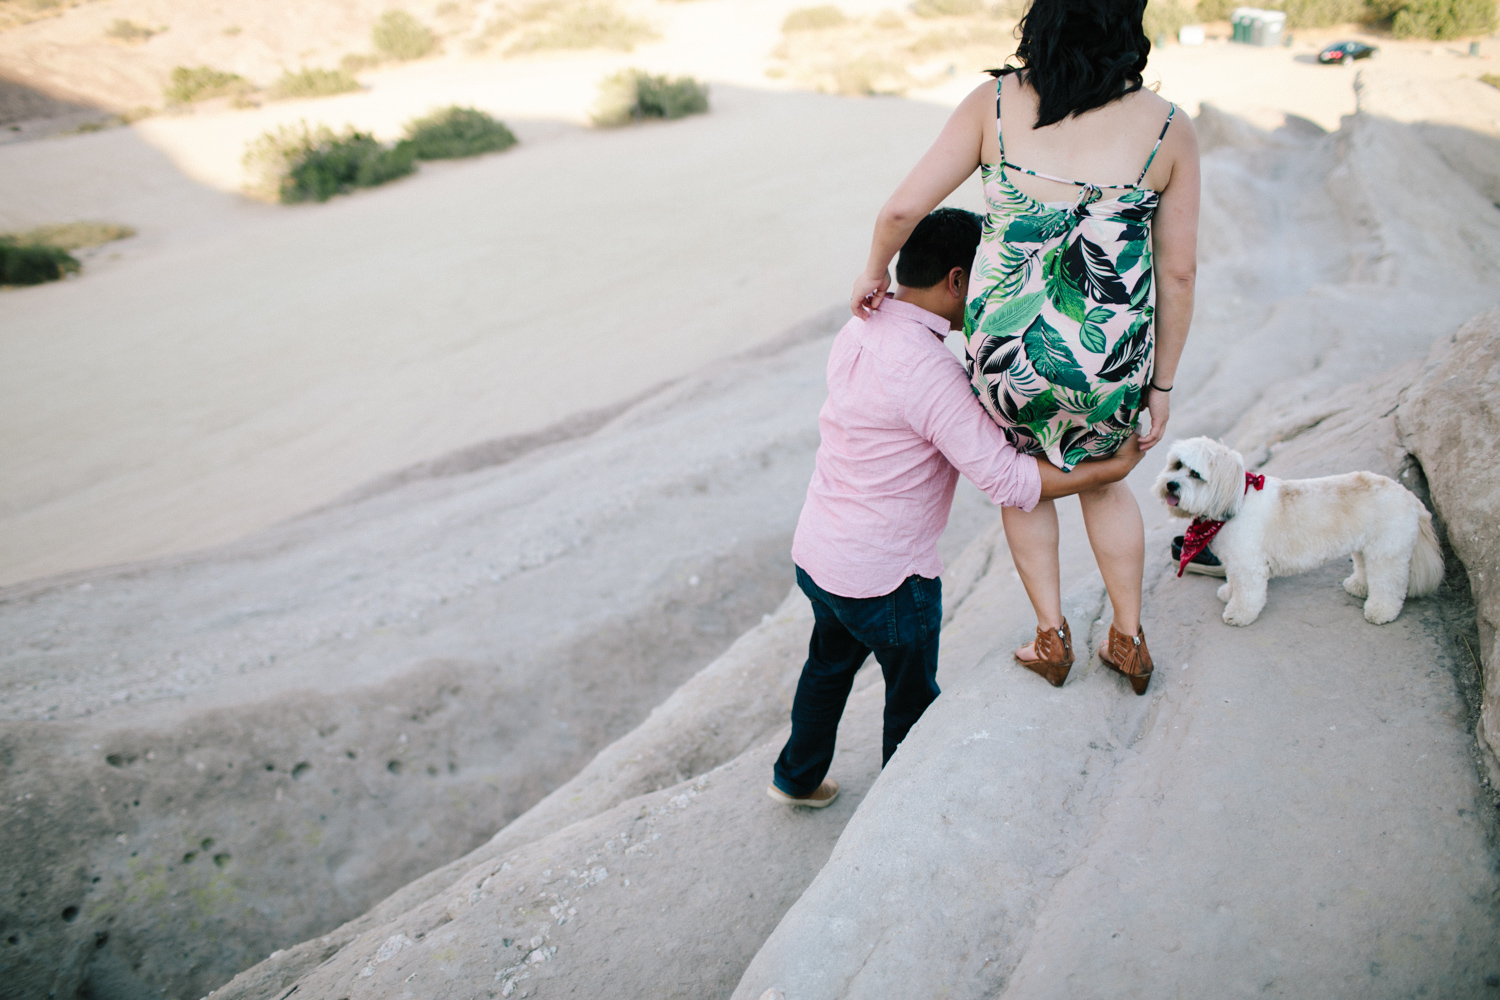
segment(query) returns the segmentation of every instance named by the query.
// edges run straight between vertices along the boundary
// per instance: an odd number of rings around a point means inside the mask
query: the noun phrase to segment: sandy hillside
[[[632,407],[599,431],[506,461],[503,449],[462,452],[368,496],[257,534],[230,549],[10,588],[0,606],[0,629],[24,639],[5,662],[7,723],[18,757],[9,843],[44,847],[8,863],[34,875],[11,918],[27,927],[27,975],[62,986],[108,983],[124,996],[175,983],[184,993],[217,984],[276,948],[306,943],[250,976],[275,997],[307,973],[307,993],[338,1000],[389,938],[443,921],[452,886],[422,879],[346,933],[335,926],[414,873],[448,861],[554,787],[559,797],[521,828],[540,840],[524,870],[547,873],[552,842],[576,865],[624,828],[616,810],[773,740],[797,646],[738,668],[771,683],[754,700],[753,724],[704,725],[685,735],[646,713],[675,685],[774,600],[814,441],[825,338],[731,364],[718,364]],[[1357,382],[1423,357],[1433,341],[1500,296],[1500,214],[1427,146],[1419,129],[1363,115],[1330,137],[1291,127],[1272,134],[1210,109],[1197,122],[1207,155],[1202,310],[1184,368],[1180,432],[1227,433],[1252,409],[1299,413]],[[654,976],[672,974],[690,996],[725,992],[819,869],[830,837],[800,852],[778,852],[777,892],[747,915],[716,890],[677,910],[647,951],[683,942],[611,979],[624,995],[650,994]],[[753,889],[733,859],[695,829],[744,829],[763,760],[749,757],[727,789],[705,797],[677,843],[728,892]],[[1028,618],[993,535],[981,566],[998,589],[952,624],[961,673]],[[569,949],[548,972],[573,985],[588,981],[591,955],[639,951],[592,917],[564,925]],[[653,863],[675,873],[617,900],[627,926],[673,902],[683,876],[668,847]],[[1446,804],[1477,792],[1469,742],[1444,742]],[[637,721],[665,738],[588,764],[591,753]],[[177,948],[181,926],[226,927],[214,947]],[[1059,733],[1106,694],[1094,692],[1060,706]],[[1346,595],[1323,587],[1318,616],[1347,612]],[[1176,604],[1164,598],[1151,629],[1173,635]],[[1435,180],[1423,203],[1382,197]],[[462,972],[491,983],[500,968],[487,958]],[[627,809],[671,809],[682,788]],[[441,947],[406,956],[417,964],[452,960]],[[850,793],[880,787],[861,763]],[[493,926],[485,907],[453,934]],[[361,983],[373,996],[393,985],[384,972]],[[1393,656],[1403,663],[1432,655],[1418,643]],[[860,102],[890,115],[915,105]],[[1131,702],[1123,733],[1150,704]],[[1414,643],[1427,633],[1409,623],[1398,635]],[[1452,728],[1446,708],[1420,719]]]
[[[945,836],[877,804],[894,786],[940,797],[991,744],[928,741],[905,776],[878,782],[861,731],[848,735],[849,799],[795,852],[766,846],[806,828],[757,797],[806,625],[787,604],[787,547],[815,444],[822,360],[876,209],[989,59],[969,44],[922,41],[979,21],[910,18],[874,37],[884,3],[848,3],[846,24],[792,39],[779,29],[792,4],[731,0],[620,4],[659,36],[628,51],[510,53],[528,26],[490,33],[498,5],[411,6],[441,36],[441,55],[360,71],[362,91],[314,101],[219,100],[77,135],[74,125],[152,105],[174,66],[209,62],[264,88],[283,71],[367,52],[375,6],[96,0],[0,33],[11,120],[0,144],[0,231],[91,217],[133,225],[140,235],[87,253],[81,278],[0,294],[0,752],[6,761],[1,867],[19,890],[2,901],[12,983],[28,995],[197,996],[249,968],[231,997],[530,994],[597,990],[600,961],[619,995],[729,995],[748,966],[747,992],[798,981],[801,955],[862,866],[886,863],[869,842]],[[1356,74],[1308,63],[1326,33],[1301,33],[1290,50],[1167,46],[1150,64],[1161,91],[1197,115],[1206,176],[1199,314],[1182,373],[1178,432],[1233,433],[1262,448],[1328,421],[1322,402],[1368,379],[1374,399],[1468,318],[1500,300],[1500,92],[1476,80],[1496,64],[1449,46],[1390,43]],[[999,537],[970,489],[946,546],[980,536],[951,578],[952,725],[977,735],[990,723],[1094,733],[1098,756],[1036,744],[1045,790],[1090,801],[1074,820],[1009,843],[1067,861],[1098,847],[1103,874],[1007,887],[1016,908],[1120,906],[1108,883],[1141,827],[1102,821],[1149,798],[1141,770],[1187,760],[1160,787],[1181,809],[1130,814],[1145,825],[1199,815],[1205,788],[1243,778],[1232,759],[1193,764],[1202,743],[1132,746],[1153,720],[1235,698],[1266,645],[1368,652],[1400,685],[1363,692],[1434,749],[1386,783],[1361,768],[1401,749],[1387,731],[1343,746],[1291,800],[1268,782],[1228,811],[1244,827],[1366,786],[1383,796],[1342,812],[1313,807],[1325,833],[1360,837],[1383,804],[1414,846],[1381,871],[1405,892],[1391,921],[1344,920],[1339,928],[1416,947],[1406,915],[1445,911],[1489,935],[1488,910],[1451,903],[1447,857],[1488,858],[1469,718],[1457,684],[1461,587],[1386,631],[1309,625],[1351,610],[1321,576],[1285,588],[1266,629],[1221,643],[1212,600],[1157,571],[1151,627],[1168,659],[1223,669],[1177,676],[1122,707],[1095,668],[1045,706],[993,687],[999,671],[972,669],[1030,623]],[[240,195],[244,145],[270,127],[300,119],[395,137],[408,117],[456,101],[501,114],[523,140],[517,149],[466,163],[426,164],[414,178],[321,205],[276,207]],[[585,126],[600,78],[626,65],[701,75],[714,86],[710,115],[608,132]],[[849,918],[941,971],[958,969],[924,903],[892,909],[862,897]],[[1271,690],[1224,737],[1237,744],[1290,739],[1322,709],[1291,683]],[[907,99],[814,92],[854,78],[820,56],[855,40],[900,61]],[[1409,473],[1386,446],[1346,447],[1332,421],[1276,469],[1305,471],[1318,455]],[[1221,922],[1187,952],[1211,976],[1223,949],[1253,940],[1237,969],[1294,942]],[[1001,917],[963,924],[1016,943],[1004,961],[1043,984],[1052,936],[1023,963],[1024,928]],[[1153,856],[1181,899],[1214,886],[1213,871],[1167,851]],[[1221,860],[1213,819],[1173,827],[1193,855]],[[935,981],[918,962],[884,980],[920,995]],[[879,685],[863,689],[850,722],[874,726]],[[104,37],[118,19],[155,32],[135,45]],[[1092,615],[1099,588],[1078,570],[1077,608]],[[737,907],[765,870],[775,891]],[[1355,655],[1339,687],[1369,683]],[[725,830],[762,838],[737,855]],[[820,881],[846,820],[852,833]],[[1397,986],[1447,985],[1424,973]],[[1270,867],[1275,886],[1304,873]],[[975,871],[959,847],[951,871]]]

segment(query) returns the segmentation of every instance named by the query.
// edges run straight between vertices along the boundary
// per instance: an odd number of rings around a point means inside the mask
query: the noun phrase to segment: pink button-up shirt
[[[835,338],[827,368],[829,396],[819,415],[821,438],[815,468],[791,548],[794,561],[828,592],[855,599],[893,592],[910,574],[936,579],[944,568],[935,546],[948,520],[957,479],[961,471],[997,504],[1031,510],[1040,500],[1041,482],[1036,459],[1017,453],[974,396],[964,367],[942,342],[949,332],[948,320],[913,305],[887,297],[869,321],[852,318]]]

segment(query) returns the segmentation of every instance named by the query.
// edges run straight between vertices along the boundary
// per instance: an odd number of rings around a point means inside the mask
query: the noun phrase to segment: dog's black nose
[[[1176,481],[1170,481],[1165,485],[1166,492],[1172,495],[1176,495],[1179,491],[1179,483]]]

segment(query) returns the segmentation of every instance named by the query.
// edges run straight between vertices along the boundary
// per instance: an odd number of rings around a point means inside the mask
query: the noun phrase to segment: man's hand
[[[1037,460],[1042,485],[1041,500],[1048,500],[1092,490],[1124,479],[1144,457],[1138,437],[1132,433],[1113,455],[1106,459],[1089,460],[1078,463],[1071,472],[1064,473],[1042,457]]]
[[[862,274],[854,284],[850,302],[851,313],[858,318],[868,320],[874,310],[878,309],[890,285],[890,277],[888,271],[883,270],[877,274]]]

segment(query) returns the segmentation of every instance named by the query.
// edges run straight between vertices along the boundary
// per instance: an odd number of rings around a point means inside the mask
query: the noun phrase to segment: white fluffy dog
[[[1227,580],[1217,594],[1227,604],[1222,619],[1229,625],[1244,626],[1254,623],[1266,603],[1268,579],[1308,571],[1335,557],[1352,555],[1353,573],[1342,582],[1349,594],[1365,599],[1364,616],[1371,623],[1384,624],[1397,618],[1407,597],[1431,594],[1443,577],[1443,559],[1429,513],[1415,495],[1390,478],[1369,472],[1356,472],[1311,479],[1286,481],[1247,474],[1241,454],[1205,436],[1176,442],[1170,449],[1167,465],[1155,483],[1154,491],[1176,516],[1195,519],[1188,538],[1211,536],[1213,552],[1225,566]]]

